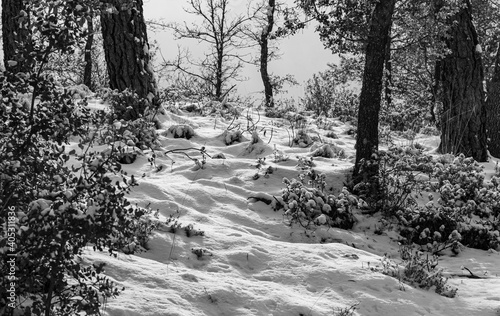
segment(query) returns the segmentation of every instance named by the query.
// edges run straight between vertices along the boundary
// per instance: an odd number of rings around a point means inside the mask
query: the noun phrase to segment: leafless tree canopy
[[[170,67],[201,80],[210,88],[209,96],[218,100],[222,99],[231,87],[228,87],[229,80],[238,80],[240,71],[243,65],[247,60],[248,54],[242,53],[244,49],[251,47],[252,43],[248,41],[247,31],[250,22],[255,16],[257,12],[248,8],[246,14],[232,14],[229,7],[229,0],[188,0],[189,8],[185,9],[187,13],[193,14],[201,19],[201,23],[170,24],[170,28],[174,31],[175,36],[180,39],[193,39],[209,45],[209,50],[205,53],[205,57],[199,60],[193,59],[189,51],[180,49],[176,60],[165,61],[165,66]]]

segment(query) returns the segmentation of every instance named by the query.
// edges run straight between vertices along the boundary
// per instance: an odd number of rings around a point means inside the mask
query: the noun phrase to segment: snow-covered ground
[[[150,203],[153,210],[159,209],[162,221],[179,211],[179,222],[205,232],[205,236],[186,237],[182,232],[173,235],[163,227],[153,233],[149,251],[132,255],[120,254],[115,258],[103,253],[88,251],[86,256],[89,260],[106,263],[106,274],[126,290],[119,296],[108,300],[104,314],[114,316],[184,315],[188,316],[207,315],[221,316],[252,315],[299,316],[344,315],[340,312],[356,304],[355,315],[500,315],[500,253],[467,249],[457,256],[445,255],[440,258],[440,265],[450,277],[449,284],[458,287],[458,294],[454,299],[440,296],[432,291],[413,288],[379,272],[384,254],[398,262],[397,232],[389,231],[381,235],[373,234],[380,218],[356,214],[358,222],[352,231],[321,228],[309,232],[297,226],[287,227],[282,211],[276,212],[259,198],[280,196],[284,177],[291,178],[299,176],[298,157],[310,157],[312,148],[289,147],[289,127],[286,120],[260,117],[258,132],[262,141],[248,149],[251,141],[226,146],[220,136],[231,122],[220,117],[203,117],[180,112],[159,116],[165,129],[176,124],[189,124],[197,134],[191,140],[161,136],[162,150],[157,153],[156,164],[163,167],[158,172],[147,162],[152,153],[147,152],[130,165],[123,165],[127,171],[139,178],[139,185],[130,197],[131,202],[144,206]],[[338,194],[353,163],[355,139],[346,133],[350,126],[332,119],[334,133],[340,138],[332,139],[325,136],[328,131],[320,129],[311,121],[306,128],[312,136],[319,134],[322,141],[333,143],[345,151],[347,159],[314,158],[315,169],[327,175],[328,187],[333,187],[333,193]],[[161,153],[173,149],[202,147],[211,155],[222,153],[226,159],[208,159],[204,169],[200,169],[184,155]],[[439,138],[419,135],[416,140],[431,151],[437,147]],[[274,162],[274,151],[289,157],[288,161]],[[467,279],[468,272],[461,267],[468,268],[483,279]],[[270,166],[277,169],[268,177],[264,177],[264,169]],[[265,158],[265,164],[260,172],[256,167],[258,158]],[[243,127],[247,126],[246,110],[239,119]],[[494,162],[485,164],[487,173],[493,172]],[[193,249],[207,250],[199,259]],[[200,152],[187,150],[193,157],[201,158]],[[251,111],[247,114],[257,121],[257,112]],[[409,141],[401,140],[395,142],[405,146]],[[252,179],[258,171],[261,176],[256,180]],[[252,135],[245,133],[249,141]]]

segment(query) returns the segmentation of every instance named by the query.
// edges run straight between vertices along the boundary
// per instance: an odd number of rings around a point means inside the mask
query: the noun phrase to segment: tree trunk
[[[356,184],[363,179],[359,176],[370,176],[360,174],[360,161],[363,159],[367,160],[371,159],[373,153],[378,150],[378,126],[381,97],[381,92],[383,84],[384,63],[386,60],[387,43],[390,39],[390,31],[392,24],[392,18],[396,0],[380,0],[375,6],[371,19],[369,30],[369,35],[366,49],[364,70],[358,115],[358,127],[356,143],[356,159],[353,174],[353,179]],[[376,174],[379,170],[371,170],[370,173]]]
[[[215,99],[218,101],[222,101],[222,96],[223,92],[222,92],[224,80],[223,79],[223,65],[224,53],[224,49],[222,45],[218,48],[218,50],[216,68],[215,89]]]
[[[441,142],[439,148],[440,153],[463,154],[481,162],[487,161],[486,112],[483,82],[484,76],[477,34],[472,22],[471,7],[469,0],[464,0],[466,6],[448,20],[449,30],[449,35],[444,39],[449,52],[438,64],[440,77],[438,97],[444,107],[441,116]]]
[[[93,43],[94,33],[93,20],[93,16],[89,16],[87,19],[87,23],[88,33],[87,35],[84,56],[84,60],[85,66],[84,71],[83,82],[89,89],[94,90],[92,83],[92,55]]]
[[[267,19],[267,23],[262,31],[260,41],[260,45],[261,49],[260,54],[260,72],[264,87],[265,99],[265,103],[267,107],[274,107],[273,89],[268,71],[269,49],[268,44],[270,35],[272,31],[274,24],[274,14],[276,5],[275,0],[268,0],[268,8],[266,14]]]
[[[143,13],[143,0],[105,0],[109,7],[101,11],[101,23],[105,56],[110,82],[110,88],[120,91],[129,89],[137,93],[139,97],[148,100],[150,104],[157,104],[157,90],[153,72],[150,63],[149,45]],[[144,112],[144,108],[136,108],[136,114],[130,119],[134,119]]]
[[[486,123],[487,129],[487,135],[489,139],[488,148],[491,155],[497,158],[500,158],[500,43],[499,45],[496,56],[494,72],[493,76],[491,80],[488,84],[488,88],[486,104],[487,119]]]
[[[27,23],[28,16],[21,17],[21,12],[24,7],[22,0],[2,0],[2,31],[3,43],[4,65],[6,70],[14,73],[27,71],[30,68],[24,63],[23,56],[23,44],[28,38],[24,36],[26,32],[26,29],[20,28],[20,24],[26,25],[19,20],[22,19]]]
[[[393,80],[392,75],[391,44],[391,40],[390,37],[387,43],[386,47],[385,66],[385,70],[384,91],[384,95],[387,106],[389,109],[392,105],[392,92]],[[389,30],[389,37],[391,32]]]

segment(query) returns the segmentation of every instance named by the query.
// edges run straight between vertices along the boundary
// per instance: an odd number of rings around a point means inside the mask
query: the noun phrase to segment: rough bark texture
[[[83,83],[92,90],[94,90],[92,83],[92,53],[94,33],[93,21],[93,17],[91,16],[87,18],[87,23],[88,33],[87,35],[84,56],[84,60],[85,66],[84,70]]]
[[[439,86],[438,99],[442,102],[443,110],[441,117],[441,142],[438,150],[443,153],[462,154],[482,162],[487,161],[486,115],[485,98],[483,84],[484,77],[480,51],[478,51],[479,44],[476,31],[472,22],[471,8],[469,0],[465,0],[466,6],[449,19],[450,30],[445,42],[450,53],[438,63],[439,71]]]
[[[497,158],[500,158],[500,44],[496,56],[495,64],[495,68],[493,76],[491,80],[488,85],[487,101],[486,102],[487,119],[486,123],[487,127],[487,135],[489,139],[488,146],[489,151],[491,155]]]
[[[152,68],[150,66],[149,46],[146,28],[143,13],[143,0],[107,0],[108,9],[102,11],[101,16],[101,23],[105,56],[110,82],[110,88],[122,91],[128,88],[137,93],[139,97],[146,99],[154,105],[157,101],[157,89]],[[142,108],[137,109],[138,114],[142,114],[145,109]]]
[[[273,89],[268,71],[269,47],[268,48],[269,37],[273,29],[274,23],[274,14],[276,5],[275,0],[268,0],[268,9],[266,14],[267,22],[262,31],[260,41],[260,72],[264,87],[265,98],[265,102],[266,106],[270,107],[274,107],[273,93]]]
[[[20,53],[21,45],[23,41],[23,31],[22,33],[19,27],[20,19],[20,13],[23,8],[23,0],[2,0],[2,31],[3,43],[4,63],[6,70],[13,72],[26,71]],[[17,65],[10,64],[9,61],[13,61],[17,62]]]
[[[385,64],[385,69],[384,92],[385,102],[389,108],[392,104],[392,86],[393,82],[392,77],[392,70],[391,49],[391,40],[387,41],[386,49]],[[390,37],[390,32],[389,35]]]
[[[393,15],[396,0],[381,0],[375,6],[372,16],[369,29],[369,35],[366,49],[364,70],[358,115],[358,129],[356,143],[356,160],[353,175],[354,182],[360,182],[360,161],[363,159],[369,160],[374,152],[378,149],[378,124],[381,99],[381,92],[383,84],[384,63],[386,59],[386,55]],[[377,170],[372,170],[372,172],[377,172]]]

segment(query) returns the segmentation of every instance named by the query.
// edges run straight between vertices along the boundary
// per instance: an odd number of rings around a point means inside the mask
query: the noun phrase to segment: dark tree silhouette
[[[381,99],[382,82],[386,58],[388,42],[390,41],[390,32],[396,0],[381,0],[375,6],[371,18],[365,54],[365,62],[358,114],[358,130],[356,142],[356,157],[353,175],[355,182],[359,180],[360,163],[362,159],[370,160],[374,152],[378,150],[379,139],[378,134],[378,128]],[[379,170],[372,170],[376,174]]]
[[[29,68],[25,61],[22,52],[24,51],[23,47],[28,39],[26,26],[29,17],[25,8],[23,0],[2,0],[2,31],[3,45],[4,63],[6,70],[13,72],[24,71]]]
[[[150,59],[149,46],[146,26],[143,14],[143,0],[130,1],[112,0],[105,0],[106,7],[101,12],[101,24],[105,56],[110,82],[110,88],[122,91],[128,89],[134,91],[141,98],[148,100],[150,104],[156,104],[157,100],[157,89],[152,68],[150,64]],[[144,112],[144,107],[136,104],[135,113],[129,118],[134,119]]]
[[[273,30],[274,22],[274,16],[276,8],[276,0],[268,0],[267,6],[265,11],[266,17],[266,21],[261,33],[259,42],[260,50],[260,72],[264,87],[265,98],[265,102],[266,106],[270,107],[274,107],[273,88],[268,70],[269,52],[269,40]]]
[[[84,51],[84,68],[83,83],[91,89],[93,88],[92,79],[92,51],[94,43],[94,27],[93,16],[89,16],[87,19],[87,33],[85,46]]]
[[[488,82],[488,88],[486,104],[487,118],[487,135],[489,139],[488,148],[491,155],[497,158],[500,158],[500,44],[496,56],[496,60],[492,79]]]
[[[483,84],[484,76],[481,55],[481,51],[476,31],[472,21],[472,8],[469,0],[463,0],[464,6],[456,13],[449,16],[447,20],[448,30],[444,40],[449,52],[437,64],[438,99],[443,105],[441,116],[441,142],[438,150],[443,153],[462,154],[473,157],[477,161],[483,162],[487,160],[486,113],[484,89]]]

